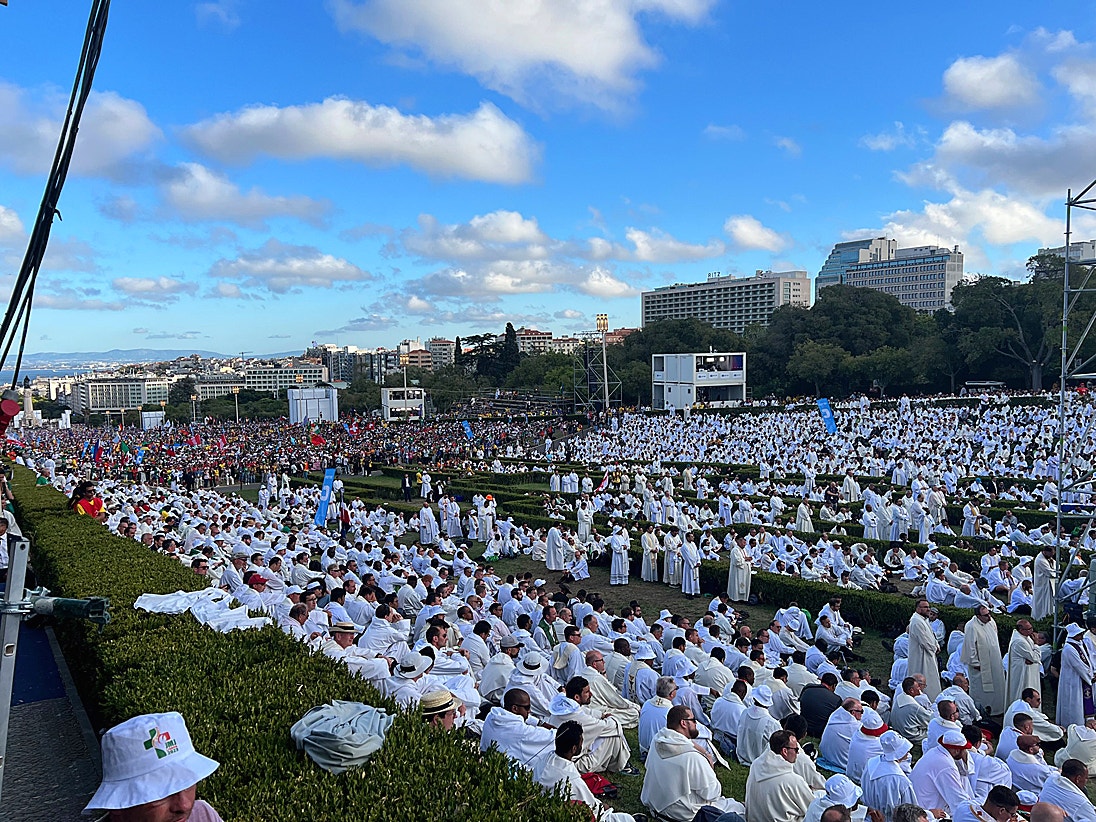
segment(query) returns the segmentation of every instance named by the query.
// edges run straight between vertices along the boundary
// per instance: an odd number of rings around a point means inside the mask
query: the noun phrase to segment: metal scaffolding
[[[576,413],[597,412],[621,404],[622,397],[621,382],[608,364],[607,353],[607,342],[608,322],[607,315],[599,314],[597,318],[598,330],[582,332],[578,335],[583,343],[575,350],[573,362],[573,383],[574,409]]]

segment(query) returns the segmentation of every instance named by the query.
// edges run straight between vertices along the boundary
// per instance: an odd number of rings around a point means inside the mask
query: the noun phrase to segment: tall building
[[[1069,259],[1071,263],[1079,263],[1089,265],[1096,264],[1096,240],[1089,240],[1070,243]],[[1065,258],[1065,246],[1050,248],[1039,248],[1038,255],[1054,255]]]
[[[551,350],[553,335],[552,331],[542,331],[523,327],[516,330],[516,339],[520,353],[530,355],[538,355],[543,354]],[[500,342],[504,339],[504,335],[498,338]]]
[[[831,285],[844,284],[846,271],[850,266],[861,263],[893,258],[897,247],[897,241],[882,237],[849,241],[836,244],[816,277],[816,296],[818,289]]]
[[[431,370],[437,371],[453,364],[455,360],[455,341],[442,338],[431,338],[426,343],[426,347],[431,356]]]
[[[328,380],[327,369],[323,366],[298,359],[294,359],[285,364],[251,364],[245,369],[244,376],[245,387],[250,390],[276,393],[291,387],[313,387],[318,383]]]
[[[896,241],[882,238],[837,243],[820,271],[816,283],[817,289],[839,284],[869,288],[893,295],[904,305],[920,311],[935,311],[949,306],[952,291],[963,277],[963,255],[958,246],[951,249],[935,246],[899,248]]]
[[[73,388],[74,409],[78,412],[91,412],[132,409],[138,409],[145,405],[167,401],[172,380],[164,378],[143,378],[110,377],[106,378],[89,378],[75,382]]]
[[[673,284],[642,293],[642,326],[665,319],[698,319],[719,328],[725,328],[740,333],[751,325],[767,325],[772,314],[778,307],[788,304],[810,306],[810,276],[804,271],[775,272],[758,270],[754,276],[739,278],[710,273],[706,282],[689,284]]]

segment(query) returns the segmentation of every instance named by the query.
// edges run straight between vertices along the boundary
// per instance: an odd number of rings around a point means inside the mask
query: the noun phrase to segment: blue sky
[[[963,247],[967,271],[1016,275],[1040,245],[1062,243],[1064,193],[1096,177],[1096,34],[1093,14],[1064,5],[1009,2],[888,4],[744,3],[725,0],[333,0],[288,4],[221,2],[114,3],[97,78],[37,290],[29,351],[154,347],[264,352],[300,349],[312,340],[370,347],[404,339],[499,331],[507,320],[564,334],[593,327],[596,312],[608,312],[612,327],[639,325],[639,291],[667,283],[702,280],[707,273],[802,268],[815,275],[834,241],[886,233],[907,245],[932,242]],[[18,267],[44,184],[86,24],[85,2],[12,0],[0,13],[0,268],[8,279]],[[1077,239],[1096,237],[1096,220],[1080,218]]]

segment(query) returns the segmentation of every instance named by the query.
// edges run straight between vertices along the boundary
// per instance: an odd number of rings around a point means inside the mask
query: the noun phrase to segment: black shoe
[[[632,765],[628,765],[617,773],[622,776],[639,776],[641,773],[639,769]]]

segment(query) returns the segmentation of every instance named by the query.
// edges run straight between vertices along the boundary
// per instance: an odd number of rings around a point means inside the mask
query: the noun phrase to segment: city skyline
[[[813,280],[836,242],[885,235],[904,245],[962,246],[968,272],[1017,277],[1039,247],[1062,245],[1065,189],[1082,189],[1096,173],[1096,32],[1090,19],[1020,3],[922,6],[842,15],[816,4],[792,3],[781,15],[720,0],[330,0],[271,15],[249,0],[221,0],[152,8],[114,7],[95,84],[37,289],[28,352],[186,347],[218,351],[286,351],[317,341],[372,348],[408,337],[458,337],[514,325],[573,335],[607,312],[614,328],[640,325],[640,293],[674,283],[701,283],[710,271],[747,277],[756,270],[806,270]],[[83,4],[13,0],[0,18],[0,258],[6,288],[18,266],[41,195],[86,22]],[[1075,241],[1096,236],[1096,222],[1086,214],[1074,219]]]

